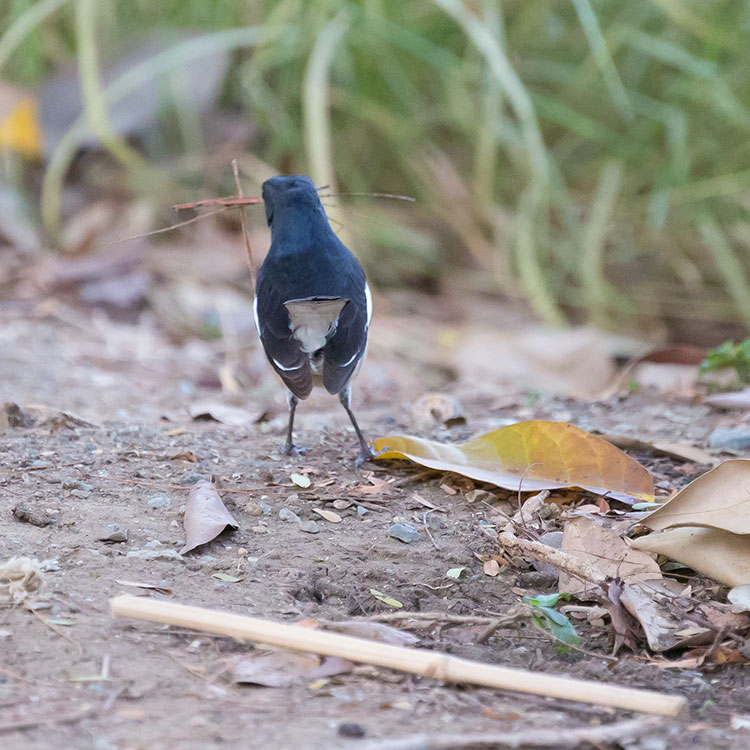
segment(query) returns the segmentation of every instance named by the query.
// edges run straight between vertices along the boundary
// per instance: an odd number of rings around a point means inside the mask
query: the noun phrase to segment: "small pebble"
[[[368,513],[368,509],[360,505],[360,506],[357,507],[357,513],[358,517],[362,518],[364,515]]]
[[[194,471],[189,470],[189,471],[184,472],[181,482],[188,485],[194,484],[201,480],[205,480],[210,482],[210,476]]]
[[[343,723],[338,726],[337,732],[339,736],[350,738],[362,738],[366,736],[366,730],[362,725],[355,723]]]
[[[258,534],[267,534],[269,530],[266,526],[258,525],[251,527],[251,532]]]
[[[116,543],[125,542],[128,540],[128,531],[122,524],[114,523],[106,526],[97,538],[100,541]]]
[[[315,534],[319,533],[319,526],[317,522],[313,520],[309,520],[300,523],[299,527],[301,531],[308,533]]]
[[[280,509],[279,513],[279,517],[282,521],[286,521],[298,523],[300,522],[300,517],[293,511],[286,507]]]
[[[750,449],[750,429],[739,427],[741,428],[717,428],[708,436],[708,443],[710,447],[719,450],[728,450],[742,452]]]
[[[251,501],[246,504],[245,508],[245,512],[246,512],[250,515],[255,516],[259,516],[263,514],[263,511],[259,505],[259,504],[253,501]]]
[[[409,524],[403,523],[397,523],[388,528],[388,535],[408,544],[418,540],[422,537],[420,534],[414,527]]]
[[[152,497],[148,500],[148,506],[154,508],[161,508],[159,507],[170,508],[171,506],[171,499],[167,496],[163,494],[159,494]]]
[[[442,517],[438,514],[434,513],[430,513],[426,515],[426,523],[429,529],[435,531],[445,528],[445,522]]]
[[[259,504],[259,506],[263,515],[267,515],[271,514],[272,510],[271,506],[267,503],[261,500]]]

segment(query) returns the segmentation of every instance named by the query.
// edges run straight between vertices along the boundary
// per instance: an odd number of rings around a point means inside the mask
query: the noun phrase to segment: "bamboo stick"
[[[385,667],[450,682],[467,683],[671,717],[686,717],[687,703],[685,697],[522,670],[481,663],[436,652],[392,645],[350,636],[224,612],[134,596],[120,595],[110,600],[110,614],[175,625],[294,650],[341,657],[352,661]]]

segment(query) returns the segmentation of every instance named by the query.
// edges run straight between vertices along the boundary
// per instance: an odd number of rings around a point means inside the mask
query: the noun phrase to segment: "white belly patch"
[[[336,328],[340,314],[348,300],[340,298],[305,298],[307,299],[289,300],[284,303],[289,315],[290,321],[289,326],[295,339],[299,342],[301,350],[310,355],[325,346],[327,339]]]

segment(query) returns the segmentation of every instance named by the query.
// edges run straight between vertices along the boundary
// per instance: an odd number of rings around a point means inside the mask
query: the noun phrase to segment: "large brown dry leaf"
[[[180,550],[180,555],[190,551],[201,545],[211,541],[217,536],[228,526],[237,529],[239,525],[227,510],[211,483],[205,480],[200,480],[191,489],[183,520],[186,538],[185,546]]]
[[[738,459],[725,461],[717,467],[696,479],[675,495],[670,501],[643,520],[644,524],[654,530],[685,526],[698,527],[708,527],[738,534],[750,534],[750,460]],[[745,540],[750,557],[750,540]]]
[[[641,537],[633,541],[633,547],[640,550],[665,555],[686,565],[722,583],[732,587],[750,583],[750,538],[742,534],[735,534],[721,529],[711,528],[687,527],[689,528],[673,528]]]
[[[410,436],[388,436],[375,441],[376,451],[384,450],[380,459],[406,458],[427,467],[444,471],[451,471],[510,490],[536,491],[574,486],[623,499],[634,498],[645,501],[653,501],[653,482],[647,470],[610,443],[567,423],[540,421],[527,421],[497,429],[463,444],[449,445]]]
[[[653,558],[647,554],[631,548],[618,534],[587,518],[578,517],[565,524],[561,550],[585,561],[608,577],[619,579],[627,583],[635,583],[662,578],[659,567]],[[559,592],[580,596],[593,591],[592,585],[561,571],[559,582]]]

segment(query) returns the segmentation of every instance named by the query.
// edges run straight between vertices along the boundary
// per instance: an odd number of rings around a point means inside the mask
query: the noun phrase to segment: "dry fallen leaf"
[[[343,520],[337,513],[324,509],[316,508],[312,508],[312,511],[316,513],[326,520],[332,523],[339,523]]]
[[[633,541],[633,548],[664,555],[678,561],[703,574],[726,585],[734,587],[750,583],[750,537],[714,528],[685,527],[670,529],[640,537]]]
[[[312,654],[281,650],[269,654],[251,655],[242,658],[231,668],[232,680],[236,683],[247,683],[270,687],[286,687],[291,685],[349,672],[353,667],[352,663],[336,656],[322,657]]]
[[[500,428],[465,443],[452,445],[409,436],[389,436],[375,440],[375,451],[384,451],[378,459],[406,458],[427,467],[442,471],[452,471],[474,479],[511,490],[537,491],[572,486],[626,500],[633,498],[644,501],[653,501],[653,482],[647,470],[613,445],[570,424],[544,421],[527,421]]]
[[[192,419],[197,420],[204,419],[202,420],[210,419],[231,426],[241,426],[251,424],[256,421],[256,415],[244,409],[224,404],[220,402],[208,401],[204,401],[192,405],[189,409],[189,413]]]
[[[483,564],[483,570],[484,574],[489,576],[494,577],[498,575],[500,571],[500,565],[496,559],[492,558],[493,559],[486,560]]]
[[[422,430],[428,430],[439,426],[451,427],[466,424],[466,419],[461,406],[457,399],[450,395],[437,393],[427,393],[420,397],[414,404],[412,408],[412,417],[415,424]]]
[[[239,525],[227,510],[211,483],[205,480],[199,480],[191,489],[183,520],[186,538],[185,546],[180,550],[180,555],[190,551],[201,545],[211,541],[217,536],[228,526],[237,529]]]
[[[750,534],[750,460],[744,459],[727,460],[687,485],[668,502],[645,518],[643,524],[654,530],[658,530],[682,526],[696,526],[720,529],[737,534]]]
[[[615,578],[627,583],[633,583],[661,579],[661,572],[655,560],[647,554],[631,548],[618,534],[585,517],[579,517],[566,522],[564,529],[561,550],[585,561],[608,577]],[[592,591],[594,586],[561,570],[559,584],[559,592],[580,596]]]

